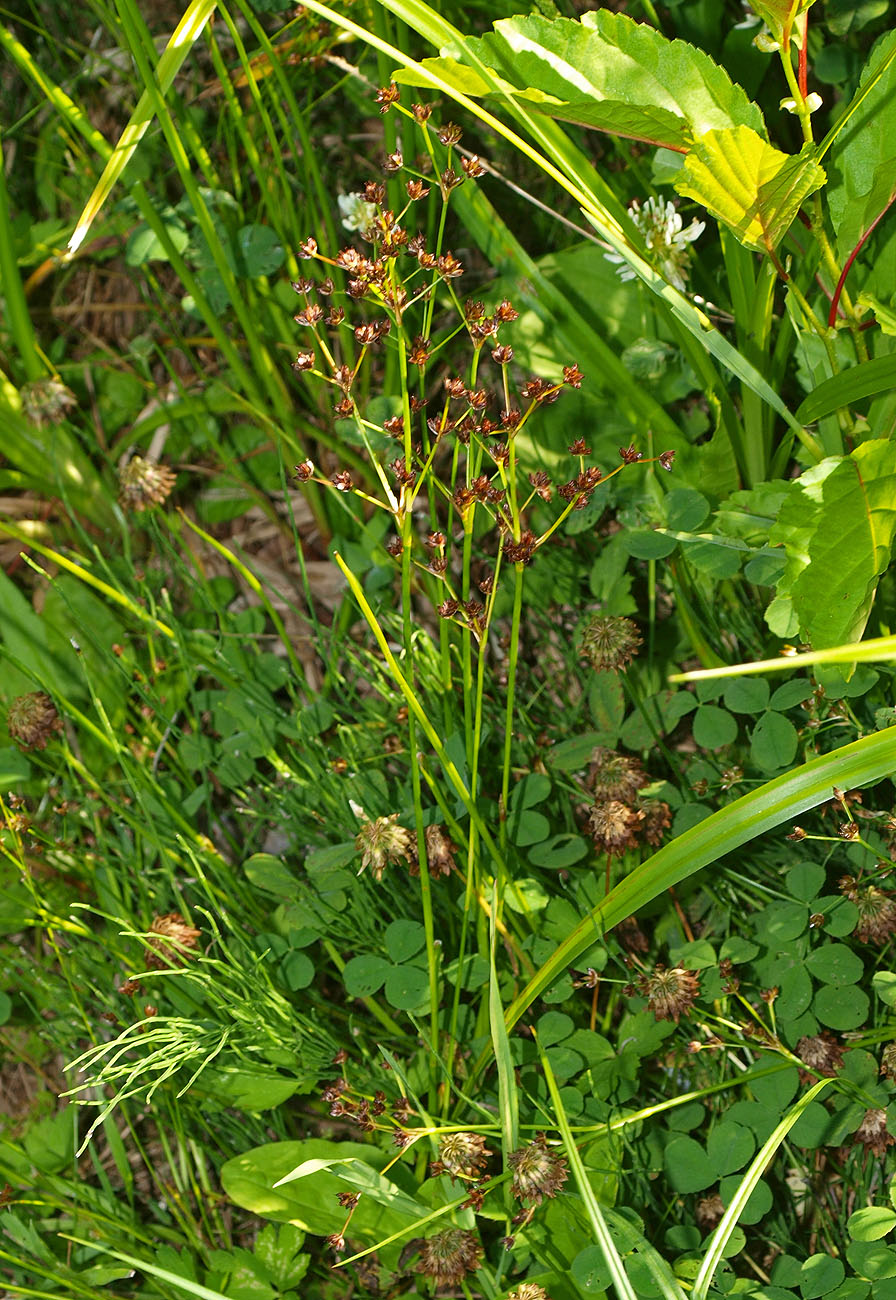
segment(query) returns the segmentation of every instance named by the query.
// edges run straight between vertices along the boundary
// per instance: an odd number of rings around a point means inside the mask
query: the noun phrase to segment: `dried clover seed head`
[[[618,799],[611,799],[604,802],[595,804],[589,812],[588,829],[594,840],[597,847],[611,853],[620,853],[635,845],[638,839],[638,832],[643,815],[640,811],[632,808]]]
[[[64,418],[68,410],[77,405],[77,397],[57,378],[49,377],[30,382],[22,386],[19,391],[22,413],[39,428],[58,423]]]
[[[861,1123],[855,1134],[855,1140],[863,1145],[873,1154],[877,1156],[883,1156],[886,1152],[887,1147],[896,1143],[896,1139],[889,1132],[886,1127],[887,1113],[885,1109],[868,1109],[865,1114]]]
[[[840,891],[858,908],[859,919],[853,933],[860,941],[882,946],[896,930],[896,901],[891,894],[872,885],[861,885],[853,876],[844,876],[839,883]]]
[[[49,695],[43,692],[33,692],[17,698],[12,702],[7,714],[7,728],[11,739],[23,749],[44,749],[51,738],[62,730],[62,722]]]
[[[651,976],[642,976],[638,985],[640,991],[646,996],[649,1009],[653,1011],[657,1021],[670,1019],[678,1023],[680,1016],[688,1011],[695,1001],[699,991],[699,981],[696,973],[677,967],[667,969],[658,964]]]
[[[150,506],[164,503],[174,486],[177,477],[172,470],[139,456],[134,456],[119,472],[119,502],[124,509],[135,512],[143,510]]]
[[[582,635],[580,655],[588,660],[596,671],[609,671],[621,669],[629,663],[642,643],[642,639],[633,621],[622,616],[596,615],[591,618]]]
[[[395,864],[401,859],[410,860],[411,837],[409,831],[397,824],[398,813],[383,817],[379,817],[364,824],[355,839],[356,848],[362,853],[361,872],[369,868],[376,881],[380,881],[387,865]]]
[[[439,1143],[439,1163],[444,1171],[454,1179],[469,1178],[474,1179],[478,1177],[492,1151],[485,1146],[485,1138],[481,1135],[468,1132],[447,1134]]]
[[[896,1079],[896,1040],[885,1046],[881,1055],[880,1074],[885,1077]]]
[[[483,1252],[475,1232],[459,1229],[451,1229],[435,1235],[424,1242],[421,1247],[421,1258],[417,1268],[419,1272],[431,1278],[436,1286],[457,1286],[465,1275],[478,1267]]]
[[[544,1288],[534,1283],[524,1282],[507,1296],[507,1300],[551,1300]]]
[[[512,1153],[507,1160],[513,1172],[512,1183],[512,1194],[520,1201],[539,1205],[545,1197],[553,1197],[567,1180],[566,1160],[548,1146],[544,1134],[539,1134],[532,1143]]]
[[[614,799],[629,803],[635,799],[640,789],[648,783],[649,779],[639,761],[632,756],[621,753],[599,745],[592,751],[587,780],[597,802]]]
[[[695,1210],[695,1215],[698,1225],[704,1233],[714,1229],[723,1216],[725,1208],[724,1204],[719,1194],[715,1193],[701,1199],[697,1204]]]
[[[843,1058],[843,1049],[832,1034],[824,1030],[820,1035],[801,1037],[796,1046],[796,1053],[804,1063],[817,1073],[827,1077],[834,1077],[842,1066]]]

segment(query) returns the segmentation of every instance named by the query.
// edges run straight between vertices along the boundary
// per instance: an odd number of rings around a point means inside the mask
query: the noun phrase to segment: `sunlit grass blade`
[[[889,777],[896,766],[896,727],[890,727],[811,761],[768,782],[705,819],[660,849],[613,888],[603,901],[590,911],[550,956],[506,1012],[508,1029],[514,1025],[537,997],[553,984],[595,940],[666,890],[749,841],[830,798],[834,787],[855,788]]]
[[[883,636],[858,642],[763,660],[672,674],[667,679],[672,682],[686,682],[704,679],[732,677],[774,671],[793,670],[816,664],[843,664],[885,662],[896,658],[896,636]]]
[[[693,1286],[692,1300],[705,1300],[715,1272],[720,1260],[748,1200],[784,1138],[805,1110],[824,1089],[835,1080],[825,1077],[807,1091],[791,1109],[775,1128],[754,1159],[730,1200],[723,1216],[713,1234]]]
[[[589,1180],[571,1132],[560,1092],[547,1056],[538,1043],[539,1056],[553,1104],[557,1125],[563,1141],[564,1151],[594,1233],[594,1240],[601,1250],[619,1300],[639,1300],[626,1272],[625,1267]]]
[[[492,906],[490,922],[489,983],[489,1019],[498,1077],[498,1094],[505,1170],[509,1155],[516,1149],[517,1144],[519,1117],[519,1103],[514,1069],[501,999],[496,962],[496,949],[497,931],[495,919],[499,909],[498,886],[495,881],[492,896]]]
[[[147,89],[141,96],[108,162],[80,216],[70,239],[64,256],[66,260],[73,257],[84,241],[93,223],[105,204],[154,117],[154,95]],[[160,58],[156,71],[158,89],[163,94],[167,91],[216,7],[217,0],[192,0],[168,42]]]
[[[140,1272],[158,1279],[185,1293],[196,1297],[200,1300],[227,1300],[225,1294],[144,1260],[123,1253],[104,1246],[95,1241],[87,1241],[65,1234],[59,1234],[64,1239],[86,1248],[91,1252],[96,1251],[115,1259]]]

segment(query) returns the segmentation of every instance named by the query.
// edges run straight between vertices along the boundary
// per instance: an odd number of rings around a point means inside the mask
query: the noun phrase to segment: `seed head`
[[[592,752],[587,781],[597,802],[608,799],[616,799],[632,803],[641,788],[648,784],[649,778],[636,758],[598,745]]]
[[[161,504],[166,500],[174,486],[176,479],[175,473],[169,469],[154,462],[135,455],[129,461],[119,472],[119,503],[124,509],[135,512],[143,510],[154,504]]]
[[[449,122],[438,129],[437,134],[438,138],[443,145],[450,146],[457,144],[462,137],[462,132],[460,128],[453,123]]]
[[[381,881],[386,866],[396,864],[402,859],[410,861],[411,836],[407,829],[398,825],[398,813],[383,817],[379,817],[364,824],[355,839],[355,846],[362,855],[361,872],[369,867],[376,881]]]
[[[391,83],[387,86],[378,90],[375,96],[375,102],[380,105],[380,113],[385,114],[393,104],[399,100],[399,91],[395,83]]]
[[[825,1030],[819,1035],[802,1037],[796,1044],[796,1054],[816,1074],[826,1077],[834,1077],[842,1066],[843,1058],[843,1049],[832,1034]],[[811,1076],[806,1072],[801,1072],[806,1082]]]
[[[444,1171],[450,1175],[452,1180],[465,1179],[477,1179],[484,1168],[487,1158],[493,1152],[485,1146],[485,1138],[481,1135],[468,1132],[447,1134],[439,1143],[439,1163]]]
[[[705,1233],[714,1229],[723,1216],[725,1208],[724,1204],[719,1194],[715,1193],[701,1199],[695,1207],[695,1217],[700,1228]]]
[[[425,1241],[421,1247],[421,1256],[417,1271],[431,1278],[436,1286],[457,1286],[466,1274],[476,1269],[479,1265],[482,1253],[482,1249],[475,1232],[455,1228],[439,1233]]]
[[[896,902],[890,892],[882,890],[873,885],[860,885],[853,876],[846,876],[840,880],[840,890],[858,908],[859,918],[853,934],[859,941],[882,946],[896,930]]]
[[[17,698],[11,704],[7,714],[7,728],[10,738],[22,749],[44,749],[51,738],[62,730],[62,722],[49,695],[43,692],[33,692]]]
[[[507,1300],[551,1300],[544,1288],[535,1283],[525,1282],[515,1289],[507,1298]]]
[[[620,853],[636,844],[643,815],[640,810],[631,807],[616,798],[595,804],[589,812],[588,827],[597,847],[609,853]]]
[[[154,917],[150,927],[151,935],[146,941],[150,950],[147,954],[146,963],[148,968],[162,969],[168,967],[183,966],[196,955],[197,941],[201,932],[190,925],[178,914],[171,913]]]
[[[449,876],[455,864],[453,855],[456,851],[456,846],[446,834],[441,826],[434,824],[426,827],[424,833],[427,864],[430,875],[434,880],[442,876]]]
[[[22,412],[38,429],[50,424],[57,424],[64,418],[66,411],[77,404],[76,396],[57,378],[51,377],[33,381],[22,386],[19,391]]]
[[[582,633],[580,655],[588,660],[596,671],[607,671],[618,670],[629,663],[643,642],[635,624],[629,618],[609,615],[593,615]]]
[[[658,964],[651,976],[641,976],[638,982],[639,991],[646,996],[649,1009],[653,1011],[657,1021],[671,1019],[677,1024],[681,1015],[686,1013],[694,1003],[699,992],[699,981],[696,973],[677,967],[667,969]]]
[[[649,845],[656,847],[660,845],[664,837],[665,832],[671,824],[671,810],[668,804],[659,800],[640,800],[638,807],[638,811],[641,817],[641,833],[643,838]]]
[[[566,1160],[548,1147],[545,1135],[540,1133],[533,1142],[511,1154],[508,1158],[508,1163],[513,1171],[512,1192],[515,1198],[525,1203],[539,1206],[545,1197],[553,1198],[567,1179]]]
[[[873,1154],[880,1157],[884,1155],[888,1146],[894,1145],[896,1139],[888,1131],[886,1126],[887,1114],[886,1109],[869,1109],[865,1113],[862,1121],[855,1134],[855,1140],[863,1145]]]
[[[883,1050],[881,1058],[880,1073],[883,1077],[887,1077],[892,1079],[896,1079],[896,1040],[886,1045]]]

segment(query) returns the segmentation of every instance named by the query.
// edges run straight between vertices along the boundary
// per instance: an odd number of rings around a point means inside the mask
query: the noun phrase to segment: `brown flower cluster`
[[[651,781],[636,758],[598,746],[593,752],[586,782],[594,800],[588,812],[587,826],[597,848],[616,857],[643,842],[653,846],[659,845],[671,821],[671,810],[665,802],[641,797],[640,792]]]
[[[119,503],[125,510],[139,512],[153,505],[161,505],[170,494],[176,481],[176,474],[170,469],[155,462],[135,455],[128,462],[119,472]]]
[[[50,696],[43,692],[34,692],[15,698],[8,710],[6,722],[10,738],[22,749],[44,749],[49,741],[62,730],[62,721]]]
[[[411,863],[412,834],[398,823],[398,813],[386,816],[366,821],[355,838],[355,846],[362,856],[361,872],[368,869],[377,882],[381,881],[387,866],[396,864],[402,860]]]
[[[553,1198],[568,1178],[565,1159],[548,1146],[545,1134],[539,1132],[533,1142],[509,1155],[508,1163],[512,1171],[511,1189],[514,1197],[524,1204],[540,1205],[545,1197]]]
[[[454,1228],[439,1233],[423,1242],[420,1251],[420,1260],[417,1271],[429,1277],[436,1287],[457,1286],[467,1274],[478,1268],[482,1255],[482,1247],[476,1234],[468,1230]]]
[[[881,947],[896,931],[896,899],[891,891],[883,890],[872,884],[861,883],[857,878],[850,875],[840,878],[839,891],[857,907],[859,916],[854,932],[855,937],[861,941]]]
[[[586,659],[597,672],[618,671],[629,663],[642,643],[642,639],[634,622],[626,617],[607,615],[593,615],[582,632],[580,650],[581,657]]]
[[[439,1141],[439,1159],[430,1164],[430,1174],[434,1177],[446,1172],[453,1180],[478,1181],[483,1174],[488,1157],[494,1153],[486,1145],[486,1140],[482,1135],[469,1132],[449,1133]]]
[[[829,1031],[825,1030],[818,1035],[802,1037],[796,1044],[796,1055],[809,1067],[809,1071],[800,1071],[801,1082],[807,1083],[816,1076],[834,1077],[843,1065],[843,1048]]]
[[[648,1007],[654,1014],[656,1020],[672,1020],[677,1024],[681,1016],[686,1014],[694,1004],[699,993],[699,979],[696,973],[679,967],[667,968],[658,963],[652,974],[641,974],[635,984],[627,986],[625,991],[628,995],[637,992],[646,997]]]

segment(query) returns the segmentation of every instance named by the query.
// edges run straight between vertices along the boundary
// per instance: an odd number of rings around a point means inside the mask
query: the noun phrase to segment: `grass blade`
[[[539,1043],[538,1050],[553,1104],[558,1127],[563,1141],[564,1151],[591,1224],[596,1244],[600,1247],[611,1274],[614,1287],[620,1300],[638,1300],[587,1175],[585,1168],[575,1144],[557,1084],[549,1062]]]
[[[768,782],[707,818],[659,850],[616,886],[599,905],[592,909],[550,956],[505,1013],[508,1028],[515,1024],[535,999],[559,977],[594,940],[672,886],[749,841],[830,798],[833,787],[853,788],[889,777],[896,766],[896,727],[890,727],[814,760]]]
[[[496,947],[497,931],[495,920],[499,910],[498,887],[496,881],[493,887],[490,923],[490,940],[489,1019],[498,1077],[498,1094],[505,1170],[509,1155],[516,1149],[518,1136],[519,1104],[513,1064],[498,982],[496,963]]]
[[[824,1078],[807,1091],[775,1128],[758,1153],[740,1183],[711,1239],[693,1287],[692,1300],[705,1300],[716,1268],[746,1203],[784,1138],[811,1102],[834,1080],[830,1078]]]
[[[80,216],[68,244],[64,260],[74,257],[108,198],[154,117],[153,94],[147,89],[141,96],[108,162]],[[156,73],[157,86],[163,95],[167,91],[216,7],[217,0],[192,0],[170,39],[159,61]]]

